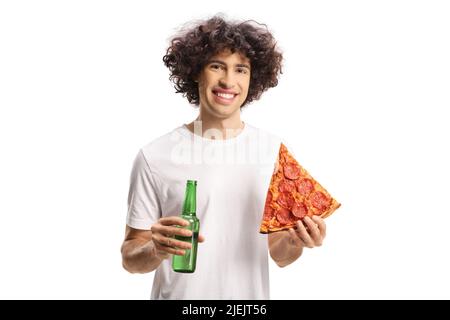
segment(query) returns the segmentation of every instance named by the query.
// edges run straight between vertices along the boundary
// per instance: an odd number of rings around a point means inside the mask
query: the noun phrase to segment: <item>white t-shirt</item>
[[[161,217],[181,214],[187,180],[197,180],[197,216],[200,221],[200,233],[205,236],[205,242],[199,243],[196,270],[193,274],[177,273],[172,270],[171,259],[165,259],[156,270],[151,296],[152,299],[269,299],[268,250],[268,236],[259,233],[266,195],[281,141],[278,137],[249,125],[245,124],[243,131],[234,138],[222,140],[213,140],[194,134],[184,125],[144,146],[139,152],[133,165],[128,201],[127,223],[131,228],[147,230]]]

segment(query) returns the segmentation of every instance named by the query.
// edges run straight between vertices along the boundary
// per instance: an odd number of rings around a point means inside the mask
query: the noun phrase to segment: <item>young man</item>
[[[133,166],[129,196],[126,234],[122,249],[123,267],[131,273],[145,273],[156,270],[151,297],[155,299],[269,299],[268,252],[280,268],[288,265],[300,257],[304,247],[320,246],[325,236],[325,222],[319,217],[307,218],[297,224],[297,228],[265,235],[258,233],[267,190],[280,145],[280,139],[241,121],[241,108],[261,96],[262,92],[276,85],[281,69],[282,54],[276,49],[275,40],[265,27],[250,21],[239,23],[228,22],[215,16],[174,38],[163,60],[169,69],[177,91],[183,93],[192,104],[199,106],[199,115],[195,121],[181,126],[143,147],[138,154]],[[176,227],[187,223],[180,216],[186,180],[197,180],[197,215],[201,222],[196,272],[191,274],[174,273],[171,268],[171,255],[182,255],[189,244],[173,239],[174,235],[190,236],[190,232]]]

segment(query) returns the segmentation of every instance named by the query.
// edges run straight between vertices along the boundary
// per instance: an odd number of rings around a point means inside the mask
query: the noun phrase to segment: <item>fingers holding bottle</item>
[[[192,237],[192,231],[178,227],[179,226],[188,226],[189,222],[179,217],[165,217],[160,219],[151,227],[152,235],[152,241],[154,242],[156,253],[162,260],[170,257],[170,254],[179,255],[184,255],[186,250],[191,249],[191,244],[188,242],[175,239],[175,236],[186,237]]]

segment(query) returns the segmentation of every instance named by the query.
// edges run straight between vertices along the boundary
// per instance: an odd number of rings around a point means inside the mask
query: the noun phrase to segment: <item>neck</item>
[[[201,108],[198,117],[192,122],[187,125],[188,129],[196,134],[200,134],[204,137],[212,139],[227,139],[232,138],[240,134],[244,127],[244,123],[240,120],[240,109],[229,117],[225,118],[218,118],[211,115],[206,112],[202,112]]]

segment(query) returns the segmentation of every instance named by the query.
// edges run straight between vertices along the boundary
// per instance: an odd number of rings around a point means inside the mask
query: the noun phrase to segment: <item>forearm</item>
[[[136,240],[130,240],[125,242],[122,247],[122,262],[124,269],[131,273],[146,273],[154,271],[161,263],[163,261],[156,254],[156,250],[152,241],[145,241],[134,239]]]
[[[289,232],[283,232],[277,240],[270,245],[270,254],[272,258],[277,264],[280,267],[284,267],[292,263],[298,259],[302,254],[303,250],[303,246],[298,246],[294,245],[288,233]]]

